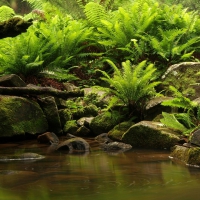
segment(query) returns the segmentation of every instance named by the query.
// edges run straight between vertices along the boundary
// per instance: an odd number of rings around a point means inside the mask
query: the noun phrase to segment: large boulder
[[[200,147],[190,147],[190,148],[183,146],[182,146],[177,145],[173,147],[170,156],[171,159],[180,161],[185,164],[191,166],[193,166],[200,167]]]
[[[175,145],[179,140],[179,137],[171,130],[163,127],[163,124],[162,124],[158,122],[146,121],[142,121],[132,126],[126,131],[122,137],[122,142],[129,144],[130,144],[135,148],[141,148],[160,149],[168,149]]]
[[[37,102],[22,97],[10,96],[4,96],[0,95],[0,120],[1,124],[0,129],[0,137],[9,137],[17,135],[23,135],[26,133],[33,134],[46,132],[48,128],[48,124],[43,112]]]
[[[200,75],[197,75],[197,74],[200,70],[200,62],[185,62],[176,64],[170,66],[162,78],[162,84],[159,85],[160,88],[161,86],[160,90],[163,90],[167,92],[168,90],[169,85],[171,85],[175,87],[186,96],[192,100],[198,98],[200,95],[200,85],[198,84],[200,81]],[[171,95],[169,92],[166,94],[167,96]]]

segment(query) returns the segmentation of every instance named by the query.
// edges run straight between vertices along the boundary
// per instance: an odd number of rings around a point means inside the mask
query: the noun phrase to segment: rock
[[[156,122],[146,121],[142,121],[132,126],[126,131],[122,137],[122,142],[129,144],[130,144],[135,148],[141,148],[160,149],[168,149],[175,145],[179,140],[179,137],[171,130],[163,127],[163,124]]]
[[[79,90],[79,88],[74,85],[70,83],[63,83],[64,86],[66,91],[69,92],[76,90]]]
[[[198,84],[196,84],[200,82],[200,75],[195,75],[199,72],[200,66],[200,62],[184,62],[176,64],[175,64],[169,67],[165,74],[163,75],[162,80],[163,80],[161,85],[159,86],[161,91],[162,90],[167,91],[170,84],[171,85],[175,87],[187,97],[191,99],[192,100],[198,98],[200,95],[200,85]],[[172,95],[168,92],[167,96],[168,96]]]
[[[89,137],[91,133],[90,129],[89,129],[84,126],[80,126],[76,131],[74,134],[75,136],[82,137]]]
[[[59,116],[62,129],[63,129],[63,128],[67,121],[71,120],[72,117],[70,112],[69,109],[60,109],[62,110],[58,110],[58,112]]]
[[[121,118],[121,114],[120,116],[118,112],[105,112],[95,117],[94,118],[91,122],[90,127],[90,128],[95,136],[100,135],[98,134],[104,133],[109,131],[116,126],[119,122]]]
[[[86,106],[85,106],[81,108],[71,110],[71,112],[74,120],[75,119],[79,119],[83,117],[92,117],[92,116],[94,117],[98,115],[98,109],[95,105],[91,104]]]
[[[122,135],[133,125],[135,124],[132,122],[123,122],[117,125],[111,130],[108,132],[108,137],[113,140],[117,141],[121,141]]]
[[[108,137],[108,133],[103,133],[95,137],[95,140],[100,143],[109,143],[113,141]]]
[[[79,126],[77,124],[76,120],[69,120],[71,121],[67,121],[64,126],[63,131],[64,133],[68,133],[72,134],[76,133],[77,129],[78,131]]]
[[[157,97],[152,99],[148,102],[146,107],[145,110],[145,115],[144,120],[149,121],[151,121],[155,119],[158,115],[162,114],[162,112],[171,112],[171,107],[167,106],[162,106],[161,104],[163,101],[173,99],[173,97],[169,97],[161,96],[162,97]]]
[[[7,75],[0,77],[0,86],[7,87],[26,87],[26,83],[18,76],[14,74],[9,74],[11,75]]]
[[[55,133],[51,132],[45,132],[45,133],[38,136],[37,139],[39,143],[44,143],[57,144],[58,146],[59,142],[59,139]]]
[[[189,148],[184,146],[182,146],[177,145],[172,148],[172,153],[171,151],[170,158],[172,158],[174,160],[178,160],[187,165],[196,167],[200,167],[200,147],[193,147]]]
[[[191,134],[190,138],[190,142],[192,145],[196,145],[200,147],[200,129],[197,130]]]
[[[60,119],[58,112],[57,105],[56,105],[54,97],[49,96],[49,97],[40,98],[39,101],[39,103],[45,115],[48,122],[49,130],[52,130],[50,131],[60,134],[58,133],[62,133],[62,129]]]
[[[105,107],[109,104],[110,97],[107,94],[106,96],[106,92],[98,89],[99,88],[93,87],[95,88],[89,87],[91,88],[85,88],[83,89],[85,94],[84,102],[85,100],[86,104],[88,100],[89,101],[96,105],[98,107],[104,108]]]
[[[4,96],[0,95],[0,120],[1,124],[0,129],[0,137],[9,137],[19,135],[23,135],[26,133],[33,134],[40,133],[44,133],[48,128],[48,124],[43,112],[37,102],[22,97],[10,96]]]
[[[27,161],[38,160],[43,159],[46,157],[36,153],[27,152],[28,153],[24,153],[17,155],[5,156],[1,156],[0,159],[1,162],[16,161]]]
[[[22,33],[27,31],[28,27],[32,25],[32,20],[24,21],[22,18],[18,17],[14,17],[12,18],[11,18],[6,21],[0,22],[0,31],[1,29],[0,39],[8,37],[14,37]]]
[[[130,144],[126,144],[121,142],[116,142],[116,141],[114,142],[106,143],[102,144],[101,148],[106,151],[117,151],[124,152],[133,148],[132,147]]]
[[[66,151],[70,153],[79,152],[86,152],[90,151],[90,147],[88,142],[82,138],[76,137],[74,138],[72,138],[65,141],[59,144],[57,148],[58,151],[62,151],[62,150]]]

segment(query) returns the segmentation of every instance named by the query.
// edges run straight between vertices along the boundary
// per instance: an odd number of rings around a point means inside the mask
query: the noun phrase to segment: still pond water
[[[200,169],[189,167],[173,161],[169,159],[169,151],[140,150],[136,149],[124,153],[114,154],[109,154],[99,149],[99,145],[92,140],[89,140],[92,148],[92,152],[87,154],[81,154],[71,155],[64,153],[55,153],[47,154],[46,155],[47,145],[38,144],[33,141],[24,141],[20,143],[6,144],[0,144],[0,156],[28,152],[40,153],[47,156],[45,159],[32,162],[19,161],[5,162],[0,162],[0,200],[62,200],[66,199],[73,200],[141,200],[197,200],[200,196]]]

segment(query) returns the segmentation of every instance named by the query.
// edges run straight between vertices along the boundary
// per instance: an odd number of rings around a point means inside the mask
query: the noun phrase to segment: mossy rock
[[[172,95],[170,91],[169,90],[169,86],[171,85],[177,88],[178,90],[179,91],[192,100],[193,100],[199,97],[200,95],[200,87],[198,83],[200,82],[200,75],[197,75],[200,69],[200,62],[184,62],[176,64],[175,64],[169,67],[165,74],[163,75],[162,80],[162,84],[159,85],[160,90],[163,91],[163,90],[166,91],[166,95],[169,96],[171,96]]]
[[[123,122],[117,125],[111,130],[108,132],[108,137],[113,140],[120,141],[121,141],[122,135],[133,125],[135,124],[132,122],[126,121],[128,122]]]
[[[63,128],[67,121],[69,121],[71,118],[71,114],[69,110],[70,109],[62,109],[58,111],[58,113],[59,115],[62,128]]]
[[[76,109],[71,110],[71,113],[73,117],[73,119],[78,119],[84,117],[97,116],[98,114],[98,109],[95,105],[91,104],[89,105],[88,105],[84,107]]]
[[[76,120],[70,120],[69,122],[68,120],[64,126],[63,132],[65,133],[69,133],[72,134],[76,133],[77,129],[78,131],[79,126],[77,124]]]
[[[196,166],[200,167],[200,147],[193,147],[189,148],[184,146],[182,146],[177,145],[172,148],[172,153],[171,151],[170,157],[176,160],[176,159],[187,165],[192,166]]]
[[[26,133],[34,134],[38,133],[42,133],[48,130],[48,124],[43,112],[39,105],[35,101],[29,100],[25,98],[12,96],[0,96],[0,120],[1,124],[0,129],[0,137],[9,137],[17,135],[23,135]]]
[[[108,132],[118,124],[121,119],[121,115],[117,112],[104,112],[97,116],[92,120],[90,124],[90,128],[95,136],[96,136],[102,133]]]
[[[58,110],[54,97],[48,96],[49,97],[40,98],[40,99],[39,103],[45,115],[48,122],[49,129],[53,132],[58,133],[62,133],[62,129],[61,125],[60,118],[58,111]]]
[[[141,148],[160,149],[168,149],[175,145],[179,140],[179,138],[175,133],[165,127],[164,129],[162,124],[158,122],[146,121],[142,121],[132,126],[126,131],[122,137],[122,142],[130,144],[135,148]]]

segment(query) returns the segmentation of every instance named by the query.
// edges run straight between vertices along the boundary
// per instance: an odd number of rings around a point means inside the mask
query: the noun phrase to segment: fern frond
[[[164,118],[160,120],[162,123],[168,127],[182,132],[182,133],[188,130],[185,126],[178,121],[174,115],[175,114],[171,114],[164,112],[162,112],[163,117]]]
[[[84,11],[88,21],[94,26],[96,27],[100,27],[101,25],[101,20],[105,19],[107,18],[107,14],[105,8],[101,5],[97,3],[91,2],[89,2],[85,7]]]
[[[197,106],[197,103],[192,101],[188,98],[186,97],[173,86],[169,86],[170,91],[172,91],[174,96],[176,97],[170,100],[167,100],[162,102],[162,105],[167,106],[179,108],[183,108],[184,110],[189,111],[193,109]]]
[[[15,13],[13,9],[7,6],[1,6],[0,9],[0,22],[5,21],[11,18],[15,15]]]
[[[43,6],[45,1],[43,0],[23,0],[29,3],[28,4],[31,6],[32,9],[36,9],[43,10]]]

